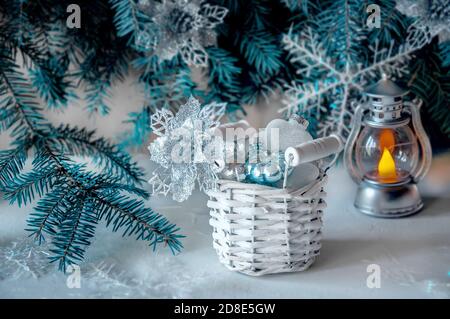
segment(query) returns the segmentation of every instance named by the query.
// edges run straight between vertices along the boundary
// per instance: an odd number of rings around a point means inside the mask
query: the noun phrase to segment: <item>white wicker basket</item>
[[[326,205],[324,199],[326,194],[323,189],[327,179],[325,172],[321,170],[318,178],[309,184],[299,189],[278,188],[227,180],[220,180],[216,189],[208,191],[210,198],[207,205],[210,209],[210,224],[213,228],[213,245],[222,263],[231,270],[240,272],[248,275],[257,276],[274,273],[303,271],[310,267],[320,252],[321,244],[322,212]]]

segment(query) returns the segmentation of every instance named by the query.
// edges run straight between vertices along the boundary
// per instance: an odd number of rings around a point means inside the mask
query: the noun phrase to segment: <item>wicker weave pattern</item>
[[[321,246],[322,210],[326,205],[324,200],[325,194],[323,187],[328,177],[322,173],[318,179],[301,189],[295,190],[280,189],[254,184],[249,184],[226,180],[219,180],[217,189],[209,191],[210,224],[213,228],[213,245],[222,263],[231,270],[240,272],[248,275],[257,276],[274,273],[302,271],[308,268],[319,254]]]

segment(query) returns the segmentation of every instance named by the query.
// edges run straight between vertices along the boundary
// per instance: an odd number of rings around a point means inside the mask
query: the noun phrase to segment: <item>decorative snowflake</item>
[[[49,255],[45,246],[39,246],[28,240],[21,240],[23,241],[12,242],[10,246],[4,246],[0,247],[0,280],[11,279],[18,280],[27,277],[39,278],[43,276],[51,270],[51,266],[48,262]]]
[[[163,60],[169,60],[179,53],[188,65],[203,66],[207,66],[208,57],[204,47],[216,44],[216,34],[214,29],[218,24],[222,23],[228,11],[225,7],[204,3],[200,0],[163,0],[162,3],[150,2],[147,0],[140,0],[139,7],[146,15],[152,19],[152,25],[145,29],[136,40],[136,45],[144,51],[148,51],[156,55]]]
[[[422,32],[429,32],[433,38],[437,34],[441,43],[450,40],[450,0],[398,0],[396,8],[405,15],[417,18],[417,20],[411,26],[411,28],[422,30]]]
[[[151,118],[151,126],[154,133],[159,136],[149,147],[152,161],[156,162],[160,167],[154,171],[152,178],[148,181],[152,186],[152,192],[166,195],[171,191],[173,199],[180,202],[186,200],[192,193],[197,182],[201,191],[211,187],[217,178],[214,168],[214,160],[224,154],[216,152],[208,152],[204,150],[223,150],[222,139],[214,138],[213,129],[219,125],[219,121],[225,112],[226,103],[212,103],[202,107],[197,99],[190,97],[187,103],[180,108],[175,116],[169,109],[158,110]]]
[[[318,121],[318,135],[325,136],[333,132],[338,133],[345,139],[350,132],[350,127],[354,109],[356,103],[360,102],[365,86],[379,80],[384,73],[394,80],[409,74],[407,62],[411,59],[413,53],[430,42],[435,34],[414,28],[410,28],[405,42],[401,45],[396,45],[392,40],[388,48],[380,48],[378,42],[368,48],[372,51],[373,60],[368,60],[364,54],[349,54],[352,50],[351,46],[360,47],[359,41],[365,38],[361,29],[349,30],[345,37],[348,41],[343,41],[346,46],[341,52],[348,52],[339,57],[331,56],[325,45],[322,37],[310,28],[299,34],[293,34],[292,30],[282,38],[285,48],[291,54],[291,61],[300,65],[296,73],[302,76],[302,81],[286,84],[286,89],[283,101],[284,106],[280,111],[289,115],[299,112]]]

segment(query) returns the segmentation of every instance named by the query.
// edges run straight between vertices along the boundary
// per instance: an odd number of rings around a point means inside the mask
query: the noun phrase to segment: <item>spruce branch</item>
[[[31,232],[30,236],[34,237],[35,241],[41,244],[45,241],[44,233],[53,236],[57,233],[57,228],[66,213],[66,208],[72,206],[70,199],[76,198],[79,191],[69,187],[62,186],[47,193],[45,197],[41,198],[38,202],[33,212],[31,213],[27,222],[28,226],[27,231]]]
[[[129,35],[131,35],[129,40],[133,40],[136,35],[135,33],[139,30],[139,22],[138,17],[139,15],[136,4],[133,0],[109,0],[113,9],[115,10],[114,24],[116,25],[118,36],[123,37]]]
[[[52,138],[53,142],[61,147],[65,153],[81,156],[83,155],[92,156],[97,164],[105,167],[119,178],[132,183],[141,183],[143,180],[143,174],[141,170],[131,159],[129,155],[119,150],[116,146],[101,138],[95,138],[95,131],[91,131],[84,129],[73,128],[67,125],[62,125],[54,129],[54,134]]]
[[[68,126],[53,127],[42,115],[42,109],[36,101],[36,92],[11,58],[2,53],[0,57],[0,112],[6,116],[2,118],[2,126],[6,129],[13,128],[12,134],[15,140],[13,149],[0,152],[0,176],[1,188],[5,193],[5,198],[19,205],[26,205],[39,198],[34,211],[30,216],[27,229],[36,240],[41,244],[47,235],[52,239],[51,262],[57,262],[63,272],[69,264],[81,262],[95,232],[96,225],[103,217],[109,224],[113,219],[113,232],[124,228],[124,235],[136,235],[137,239],[147,240],[155,250],[157,244],[166,243],[174,253],[182,249],[180,240],[183,236],[177,234],[179,229],[162,216],[145,207],[144,201],[131,197],[148,198],[147,192],[133,185],[142,181],[143,173],[129,156],[104,139],[95,137],[95,132]],[[101,171],[93,173],[87,170],[86,164],[74,162],[74,156],[92,157]],[[30,172],[23,173],[25,162],[33,149],[33,166]]]
[[[24,145],[20,145],[15,148],[7,150],[0,150],[0,185],[4,185],[8,181],[12,179],[20,173],[24,168],[27,157],[28,151],[27,147],[23,146]]]
[[[281,68],[281,51],[276,44],[275,38],[269,33],[262,31],[250,32],[243,35],[239,45],[241,52],[245,57],[250,65],[253,65],[261,75],[270,75],[275,73]]]

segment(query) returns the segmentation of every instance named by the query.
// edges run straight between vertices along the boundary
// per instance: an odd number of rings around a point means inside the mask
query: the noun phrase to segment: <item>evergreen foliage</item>
[[[229,119],[236,119],[244,114],[242,106],[253,103],[276,92],[288,91],[291,83],[319,85],[325,74],[298,75],[299,65],[285,49],[282,36],[290,31],[296,36],[303,36],[311,29],[338,70],[348,64],[355,68],[362,60],[365,67],[373,58],[372,48],[376,45],[382,51],[391,47],[393,51],[399,51],[405,40],[408,29],[416,19],[404,15],[396,8],[397,0],[370,1],[340,0],[304,0],[300,1],[278,0],[208,0],[203,3],[225,7],[228,11],[224,21],[215,27],[218,38],[217,45],[206,48],[209,64],[200,70],[205,76],[207,88],[198,87],[191,70],[178,55],[168,61],[163,61],[153,54],[141,50],[136,44],[143,31],[158,32],[158,27],[152,20],[152,16],[142,11],[137,0],[114,0],[78,1],[82,14],[82,29],[69,29],[65,27],[69,0],[2,1],[2,10],[8,23],[0,23],[0,39],[6,39],[12,50],[19,50],[31,66],[31,81],[50,107],[61,108],[76,97],[72,88],[83,84],[88,110],[101,116],[109,113],[111,93],[116,83],[122,80],[130,69],[137,72],[146,100],[140,111],[131,113],[126,121],[131,129],[124,136],[121,146],[135,146],[145,142],[150,132],[149,117],[155,109],[165,106],[175,108],[192,94],[209,102],[226,102]],[[430,43],[410,56],[409,77],[404,77],[404,83],[416,94],[428,100],[422,92],[431,92],[428,69],[415,67],[428,64],[433,56],[440,66],[435,68],[433,77],[441,79],[437,95],[433,94],[433,104],[425,102],[423,111],[424,121],[432,123],[430,133],[438,138],[432,141],[449,140],[448,101],[445,97],[448,72],[449,40],[437,46]],[[369,4],[379,4],[381,9],[381,28],[370,29],[365,25],[368,14],[365,10]],[[324,117],[342,117],[329,97],[321,105]],[[173,0],[147,0],[151,3],[162,3]],[[358,78],[359,86],[367,84],[367,79]],[[324,118],[318,117],[318,129]],[[430,58],[423,52],[432,52]],[[304,114],[312,118],[318,115]],[[297,111],[302,112],[300,104]]]
[[[124,236],[132,236],[148,242],[154,249],[161,243],[167,245],[174,253],[180,251],[182,247],[177,227],[145,205],[144,200],[148,198],[147,192],[139,187],[143,179],[143,172],[132,160],[130,156],[103,138],[96,137],[94,131],[64,125],[56,127],[49,123],[43,115],[43,109],[39,102],[39,94],[49,107],[60,107],[67,104],[70,97],[75,97],[70,92],[74,75],[88,81],[98,81],[97,85],[106,88],[113,77],[120,78],[124,72],[122,55],[97,59],[98,50],[104,50],[102,41],[91,34],[90,39],[98,42],[97,47],[79,65],[78,75],[69,74],[68,65],[69,54],[53,49],[50,43],[51,29],[38,29],[47,22],[54,22],[50,12],[43,12],[43,7],[56,9],[60,6],[55,2],[54,7],[48,6],[48,1],[7,1],[0,6],[0,134],[9,133],[13,139],[12,148],[0,151],[0,190],[11,204],[25,205],[34,204],[34,209],[28,220],[28,231],[40,243],[47,239],[51,242],[50,261],[58,263],[60,269],[64,271],[68,265],[81,262],[95,232],[98,222],[102,220],[114,231],[122,231]],[[81,49],[91,49],[87,42],[83,43],[77,41],[72,42]],[[16,63],[21,57],[26,62],[24,71]],[[103,105],[100,101],[94,100],[95,106]],[[27,167],[27,159],[32,163],[31,167]]]

